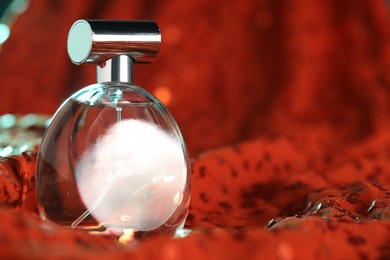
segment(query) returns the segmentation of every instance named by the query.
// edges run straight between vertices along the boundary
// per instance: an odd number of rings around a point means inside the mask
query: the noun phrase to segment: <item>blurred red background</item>
[[[18,17],[12,27],[10,38],[2,47],[0,54],[0,114],[11,113],[37,113],[52,114],[66,97],[82,87],[95,82],[95,67],[90,65],[76,66],[71,63],[66,53],[66,40],[68,31],[74,21],[81,18],[108,19],[148,19],[156,21],[161,28],[163,40],[161,51],[156,61],[149,65],[137,65],[135,69],[135,83],[153,93],[165,103],[179,124],[192,157],[205,150],[261,136],[279,135],[299,131],[316,134],[333,146],[359,142],[387,129],[389,113],[390,64],[390,21],[387,4],[384,0],[346,1],[274,0],[216,1],[199,0],[139,1],[104,0],[68,1],[31,0],[28,10]]]

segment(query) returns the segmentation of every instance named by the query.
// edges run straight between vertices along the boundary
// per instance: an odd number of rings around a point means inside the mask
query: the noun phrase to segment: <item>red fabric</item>
[[[0,163],[2,174],[1,185],[8,187],[7,194],[11,195],[2,199],[1,205],[9,209],[0,211],[4,224],[0,226],[0,231],[9,237],[1,247],[8,247],[1,255],[9,257],[60,257],[79,256],[92,258],[102,255],[112,258],[132,257],[139,259],[152,257],[178,259],[220,258],[243,257],[247,259],[262,257],[279,259],[348,258],[362,257],[371,259],[388,257],[389,228],[390,204],[389,140],[371,141],[356,148],[335,152],[325,152],[306,140],[295,138],[260,139],[208,152],[193,162],[191,210],[185,226],[193,231],[185,238],[156,237],[143,241],[131,249],[119,244],[114,237],[103,239],[99,236],[88,235],[83,232],[69,230],[51,223],[38,220],[34,211],[33,164],[35,157],[27,154],[5,158]],[[11,180],[18,179],[23,174],[29,176],[25,192],[18,181],[10,189]],[[19,244],[23,244],[23,250],[9,250]],[[59,244],[64,245],[64,250],[56,250]]]

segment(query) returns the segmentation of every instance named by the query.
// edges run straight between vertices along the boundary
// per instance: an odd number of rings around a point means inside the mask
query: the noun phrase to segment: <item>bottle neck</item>
[[[133,80],[133,62],[132,58],[126,55],[119,55],[101,63],[97,67],[97,83],[118,82],[132,84]]]

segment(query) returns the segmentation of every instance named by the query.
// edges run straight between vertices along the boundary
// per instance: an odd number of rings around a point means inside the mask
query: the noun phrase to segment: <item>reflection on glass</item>
[[[66,101],[53,118],[44,136],[37,160],[37,194],[39,210],[43,219],[50,220],[62,225],[100,233],[113,233],[122,237],[133,236],[136,240],[150,234],[169,233],[173,234],[182,228],[187,213],[190,196],[190,169],[188,155],[180,132],[173,118],[161,103],[146,91],[135,86],[114,83],[110,84],[96,84],[79,91]]]

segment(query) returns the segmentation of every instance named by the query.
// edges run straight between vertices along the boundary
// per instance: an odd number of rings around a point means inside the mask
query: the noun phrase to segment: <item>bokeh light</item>
[[[8,26],[6,24],[2,23],[0,23],[0,45],[4,43],[8,38],[10,34],[10,30]]]
[[[163,104],[167,106],[171,103],[172,99],[172,92],[168,87],[164,86],[158,86],[153,92],[153,93]]]

